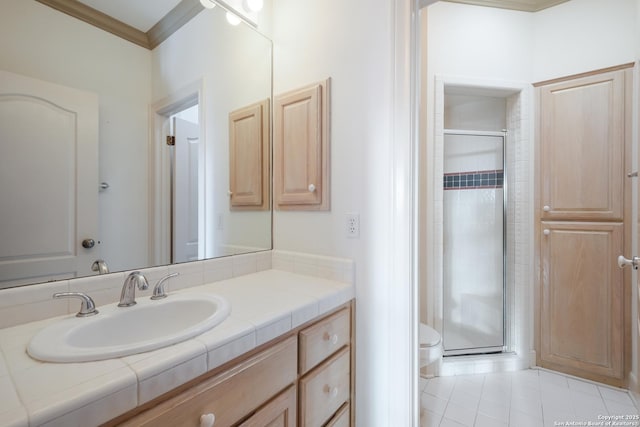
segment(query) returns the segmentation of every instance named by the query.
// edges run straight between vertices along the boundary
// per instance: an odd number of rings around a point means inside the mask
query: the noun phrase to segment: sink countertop
[[[267,270],[256,273],[190,288],[175,293],[210,292],[226,297],[231,305],[231,315],[218,326],[192,339],[162,349],[119,358],[93,362],[75,363],[43,363],[30,358],[26,352],[26,347],[33,334],[62,317],[33,322],[0,330],[0,426],[60,426],[101,424],[225,363],[284,333],[337,307],[354,298],[354,286],[350,284],[276,270]]]

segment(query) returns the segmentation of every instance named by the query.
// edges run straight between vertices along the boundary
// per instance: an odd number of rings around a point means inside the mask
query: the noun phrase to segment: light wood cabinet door
[[[540,261],[542,265],[540,315],[541,340],[539,359],[541,366],[596,380],[622,379],[624,374],[624,326],[623,273],[616,263],[617,256],[623,251],[623,224],[614,223],[542,222],[541,251]]]
[[[625,91],[625,70],[616,70],[538,87],[539,121],[541,199],[539,205],[542,220],[554,220],[563,219],[595,221],[622,220],[624,207]]]
[[[270,176],[270,143],[269,124],[270,120],[269,107],[268,99],[229,113],[229,156],[230,202],[231,210],[266,210],[270,208],[269,180]]]
[[[329,107],[330,79],[322,82],[276,96],[274,100],[274,195],[276,208],[283,210],[330,210],[329,163],[330,158],[329,147],[329,122],[330,118]]]

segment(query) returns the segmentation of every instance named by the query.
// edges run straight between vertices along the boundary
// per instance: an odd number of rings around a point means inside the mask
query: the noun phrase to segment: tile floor
[[[545,370],[531,369],[515,372],[443,377],[420,380],[421,396],[421,427],[443,426],[494,427],[549,427],[576,425],[613,425],[640,426],[637,409],[626,391],[576,379]],[[623,415],[624,419],[604,418],[613,415]]]

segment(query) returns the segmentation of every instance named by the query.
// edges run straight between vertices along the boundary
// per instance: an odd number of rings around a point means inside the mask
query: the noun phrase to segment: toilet
[[[419,329],[420,355],[420,367],[425,368],[440,361],[443,353],[443,349],[441,337],[439,333],[431,327],[420,322]]]

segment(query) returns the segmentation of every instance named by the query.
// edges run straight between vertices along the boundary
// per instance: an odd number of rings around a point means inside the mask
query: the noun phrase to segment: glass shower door
[[[443,264],[443,339],[445,355],[471,354],[503,351],[504,345],[505,303],[505,204],[504,137],[502,133],[455,131],[446,131],[444,137],[444,178],[443,239],[444,245]]]

